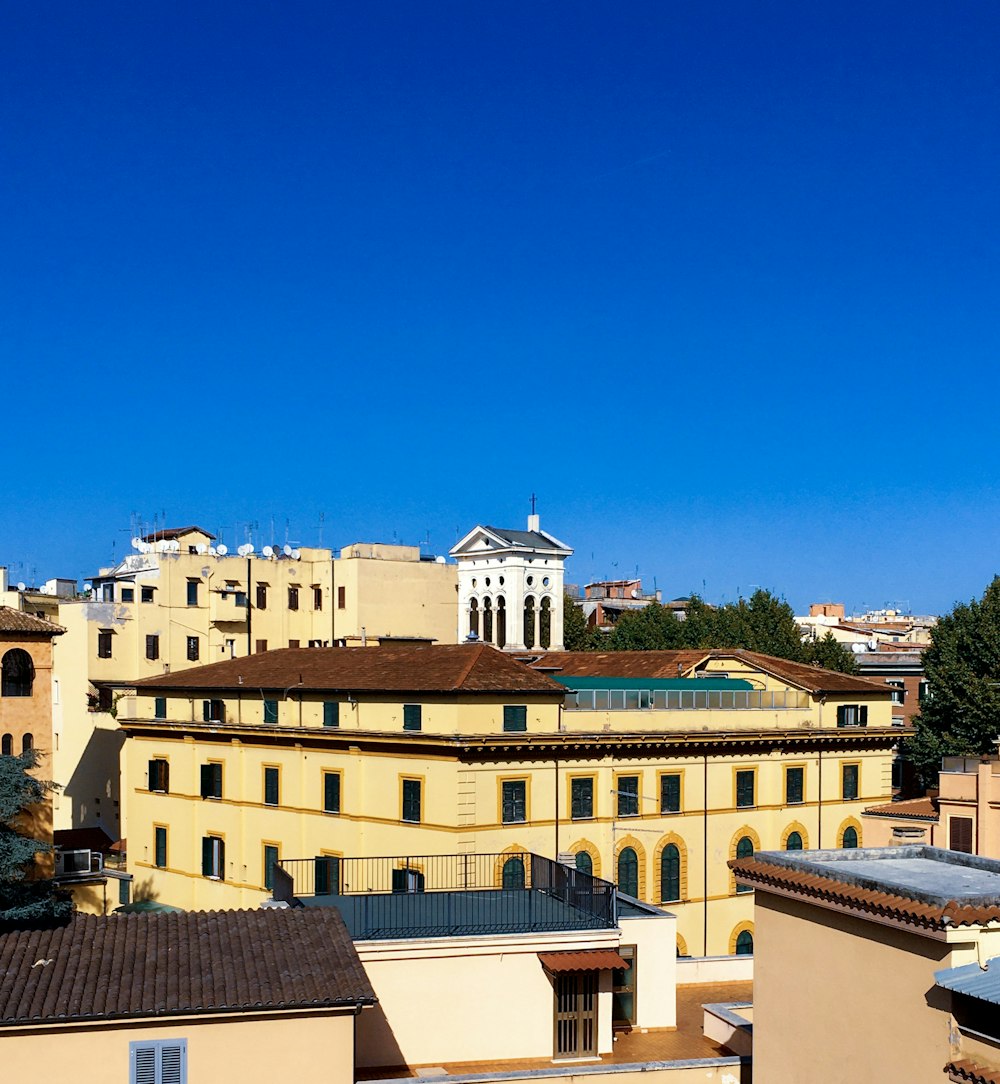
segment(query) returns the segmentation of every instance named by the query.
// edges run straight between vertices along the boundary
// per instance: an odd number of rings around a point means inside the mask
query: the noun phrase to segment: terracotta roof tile
[[[715,658],[733,656],[757,666],[763,671],[813,693],[856,693],[868,695],[878,693],[884,698],[889,698],[893,690],[884,684],[866,678],[790,661],[743,649],[730,652],[716,650],[711,653]]]
[[[937,802],[934,798],[923,797],[870,807],[864,810],[865,815],[906,818],[917,818],[937,821],[939,816]]]
[[[0,935],[0,1027],[65,1020],[89,1020],[262,1009],[283,1010],[372,1003],[375,996],[338,911],[331,909],[251,910],[98,916],[77,914],[69,924],[55,929],[22,931]]]
[[[497,649],[485,644],[457,645],[423,645],[335,648],[294,648],[280,649],[140,680],[133,684],[140,689],[235,689],[241,687],[283,690],[300,682],[305,690],[360,692],[540,693],[566,695],[562,686]]]
[[[143,541],[150,543],[160,540],[172,540],[177,539],[191,533],[199,533],[213,540],[217,537],[210,532],[196,525],[190,525],[185,527],[175,528],[164,528],[143,536]]]
[[[556,673],[560,676],[586,677],[661,678],[669,679],[678,677],[678,666],[684,675],[710,653],[704,650],[662,650],[656,651],[587,652],[557,651],[545,652],[531,662],[532,669]]]
[[[53,636],[62,634],[66,631],[63,627],[33,615],[5,606],[0,606],[0,633],[12,633],[33,636]]]
[[[1000,1070],[987,1068],[970,1060],[950,1061],[944,1068],[944,1072],[949,1074],[951,1081],[969,1082],[969,1084],[1000,1084]]]

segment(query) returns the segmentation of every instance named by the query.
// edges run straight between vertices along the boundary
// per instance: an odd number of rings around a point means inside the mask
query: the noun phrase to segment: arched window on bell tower
[[[551,602],[550,598],[546,597],[541,600],[539,618],[539,642],[541,647],[545,649],[549,649],[551,642]]]
[[[478,602],[476,598],[471,598],[469,605],[469,632],[470,636],[475,635],[478,639],[479,633],[479,613]]]
[[[525,598],[523,622],[524,628],[524,644],[526,648],[533,648],[535,645],[535,600],[533,596],[529,596]]]
[[[495,643],[500,648],[506,647],[506,613],[505,596],[499,595],[496,601],[496,638]]]
[[[485,642],[489,643],[493,643],[493,614],[491,601],[488,597],[483,599],[482,604],[482,620],[483,628],[482,637]]]

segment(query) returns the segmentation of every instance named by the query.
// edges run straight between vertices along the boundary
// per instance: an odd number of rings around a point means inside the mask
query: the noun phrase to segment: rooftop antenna
[[[319,514],[318,537],[318,544],[321,549],[323,545],[323,533],[324,529],[325,513],[321,511]]]
[[[537,496],[533,491],[530,498],[531,508],[531,514],[534,515],[536,514],[536,510]]]

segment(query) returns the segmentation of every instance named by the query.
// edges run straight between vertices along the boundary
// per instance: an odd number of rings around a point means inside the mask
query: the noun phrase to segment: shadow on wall
[[[63,794],[71,803],[73,828],[102,827],[113,840],[120,837],[119,809],[114,804],[120,797],[120,758],[125,739],[123,731],[97,728],[92,732],[74,773],[63,789]],[[100,805],[95,803],[95,798],[101,798]]]
[[[404,1067],[406,1062],[381,1004],[378,1003],[370,1009],[362,1013],[358,1019],[357,1042],[357,1064],[367,1068],[392,1069]]]

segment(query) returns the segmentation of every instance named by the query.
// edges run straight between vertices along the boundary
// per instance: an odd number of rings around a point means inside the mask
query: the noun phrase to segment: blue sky
[[[19,579],[87,575],[127,547],[133,515],[224,530],[227,542],[286,540],[336,545],[394,538],[442,552],[477,521],[519,527],[535,491],[544,525],[576,548],[570,581],[638,572],[670,597],[696,590],[719,602],[766,585],[801,607],[816,599],[935,612],[980,592],[1000,566],[994,405],[999,344],[1000,7],[993,3],[436,3],[217,3],[7,4],[0,50],[1,354],[5,389],[0,441],[8,468],[0,510],[0,558]]]

